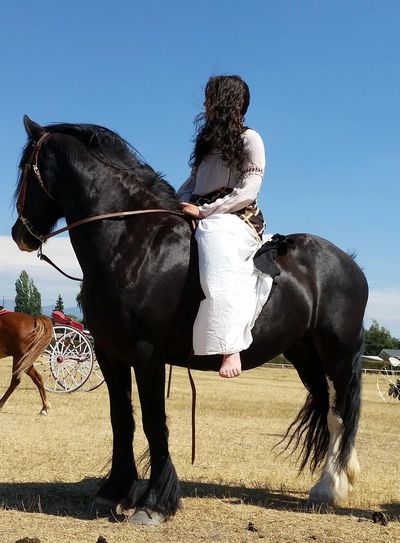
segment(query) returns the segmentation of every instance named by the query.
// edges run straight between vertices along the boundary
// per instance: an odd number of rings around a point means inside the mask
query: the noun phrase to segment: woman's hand
[[[185,202],[180,202],[181,207],[183,213],[195,219],[203,219],[204,217],[200,211],[198,206],[197,205]]]

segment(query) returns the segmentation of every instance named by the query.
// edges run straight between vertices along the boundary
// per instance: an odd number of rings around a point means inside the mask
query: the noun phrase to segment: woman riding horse
[[[222,364],[218,374],[227,378],[238,376],[241,372],[240,352],[248,348],[252,340],[251,329],[269,294],[272,281],[256,269],[253,262],[254,255],[262,243],[262,235],[265,225],[256,201],[265,168],[265,156],[263,143],[258,133],[244,126],[244,119],[250,100],[249,87],[239,76],[214,76],[209,79],[205,92],[205,114],[199,118],[204,121],[200,127],[192,156],[192,174],[178,191],[184,213],[197,220],[196,237],[199,255],[200,281],[205,297],[201,302],[194,325],[193,338],[194,353],[202,356],[222,354]]]

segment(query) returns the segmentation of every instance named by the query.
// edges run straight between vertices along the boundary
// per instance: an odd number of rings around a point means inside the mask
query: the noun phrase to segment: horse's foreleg
[[[15,371],[15,367],[16,369],[18,363],[18,359],[13,358],[12,376],[11,379],[10,384],[8,388],[0,400],[0,412],[8,399],[21,382],[21,377],[16,374]]]
[[[180,503],[180,493],[179,482],[169,454],[168,445],[168,430],[166,425],[165,402],[165,366],[158,361],[148,360],[147,363],[142,363],[135,365],[135,372],[142,410],[143,427],[149,444],[151,463],[151,472],[149,485],[145,493],[139,501],[137,510],[131,519],[132,522],[142,524],[159,524],[176,513]]]
[[[37,387],[39,391],[41,397],[42,403],[42,408],[39,414],[43,416],[46,416],[50,407],[50,402],[48,401],[42,378],[41,376],[32,365],[26,372],[26,373],[32,380]]]
[[[125,509],[135,506],[138,477],[134,459],[133,450],[134,423],[131,399],[131,366],[121,365],[116,364],[111,367],[106,356],[96,349],[97,358],[104,376],[109,392],[111,421],[113,434],[113,443],[112,464],[109,476],[98,492],[97,498],[100,502],[104,502],[119,506]]]

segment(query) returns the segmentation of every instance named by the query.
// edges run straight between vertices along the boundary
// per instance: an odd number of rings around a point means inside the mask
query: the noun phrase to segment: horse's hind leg
[[[8,399],[21,382],[21,377],[15,373],[15,368],[17,367],[19,359],[13,358],[12,375],[9,387],[0,400],[0,412]]]
[[[300,470],[304,469],[309,462],[313,473],[324,460],[328,449],[329,435],[327,424],[328,402],[328,395],[325,376],[321,359],[310,338],[303,338],[283,354],[294,365],[304,385],[308,391],[306,402],[287,431],[284,439],[289,441],[286,448],[293,444],[294,448],[293,453],[300,448],[299,460]]]
[[[42,378],[41,376],[33,366],[26,370],[26,374],[30,377],[38,389],[41,397],[42,403],[42,408],[39,414],[43,416],[46,416],[50,407],[50,402],[48,401]]]
[[[310,491],[310,501],[338,504],[347,498],[360,471],[359,465],[355,448],[355,438],[358,425],[360,410],[361,378],[361,355],[363,347],[363,331],[355,340],[339,343],[336,337],[324,337],[316,340],[316,346],[322,359],[326,377],[329,400],[329,404],[327,416],[327,424],[329,432],[329,441],[325,464],[320,479]]]

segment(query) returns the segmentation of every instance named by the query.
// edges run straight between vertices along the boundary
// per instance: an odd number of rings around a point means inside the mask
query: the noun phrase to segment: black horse
[[[71,228],[70,238],[83,272],[83,304],[85,317],[95,340],[96,355],[108,386],[113,434],[112,472],[99,491],[99,497],[125,510],[136,507],[132,520],[139,523],[158,523],[175,514],[180,502],[179,483],[169,453],[164,398],[165,362],[186,367],[191,353],[192,327],[201,297],[197,272],[197,256],[190,225],[181,214],[174,190],[155,172],[140,160],[126,142],[116,134],[100,126],[63,124],[42,127],[25,116],[24,123],[29,138],[21,159],[21,174],[16,193],[19,217],[12,229],[13,238],[21,250],[30,251],[38,249],[59,218],[64,217]],[[368,289],[364,275],[352,258],[326,240],[307,234],[290,235],[295,245],[276,260],[281,272],[276,285],[253,329],[254,342],[242,355],[243,370],[253,368],[282,353],[292,362],[309,393],[305,404],[288,430],[287,439],[300,449],[302,469],[309,462],[312,470],[323,465],[321,477],[310,492],[311,500],[336,503],[347,497],[359,469],[354,446],[360,411],[361,354],[363,349],[363,318]],[[140,495],[133,451],[134,423],[131,402],[131,365],[134,369],[142,408],[143,426],[149,443],[151,474],[146,491]],[[191,368],[217,371],[221,362],[220,356],[192,357]],[[107,217],[75,226],[82,219],[110,213]],[[127,211],[137,212],[132,216],[121,216]]]

